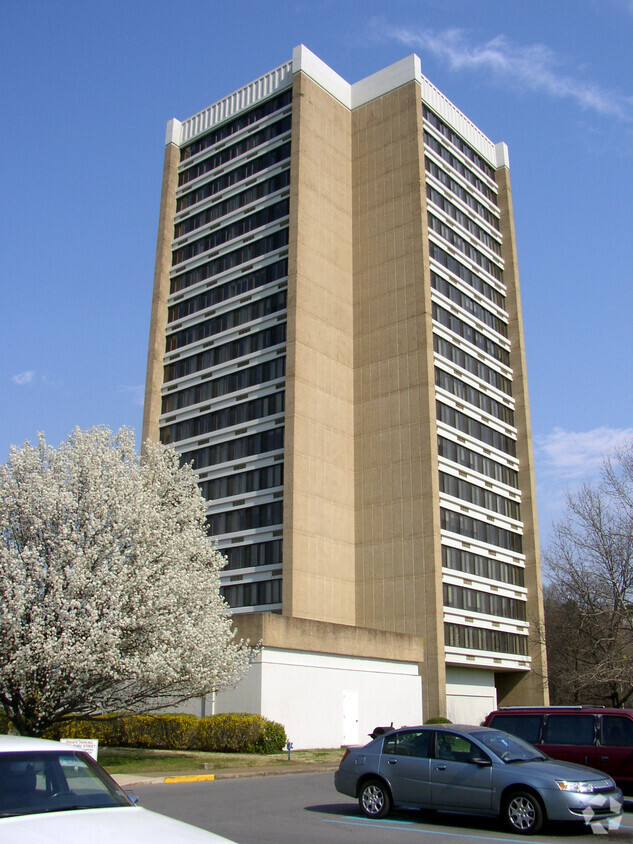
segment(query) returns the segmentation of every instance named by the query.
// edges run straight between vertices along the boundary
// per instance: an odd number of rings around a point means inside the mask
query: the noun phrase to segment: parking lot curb
[[[338,766],[318,766],[303,766],[289,770],[284,768],[262,769],[264,768],[218,770],[215,774],[197,774],[150,777],[139,774],[123,774],[114,776],[115,781],[123,788],[146,785],[173,784],[181,782],[213,781],[259,777],[306,774],[307,773],[333,773]]]

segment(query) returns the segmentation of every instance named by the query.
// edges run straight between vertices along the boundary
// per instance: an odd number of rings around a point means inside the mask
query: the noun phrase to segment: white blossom
[[[247,671],[253,652],[246,642],[236,640],[228,607],[219,592],[219,573],[226,561],[207,538],[204,500],[190,466],[181,466],[175,451],[148,441],[139,459],[131,430],[124,428],[115,433],[100,427],[84,431],[77,428],[57,449],[47,446],[41,434],[38,444],[12,448],[7,463],[0,468],[0,702],[19,731],[37,735],[50,724],[69,717],[111,712],[156,710],[237,683]]]

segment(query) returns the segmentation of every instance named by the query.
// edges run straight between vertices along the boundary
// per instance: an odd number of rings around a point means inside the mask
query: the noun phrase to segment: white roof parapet
[[[224,121],[246,108],[251,107],[258,102],[291,85],[292,81],[292,61],[285,63],[217,102],[183,122],[181,126],[180,144],[184,143]]]
[[[495,145],[496,157],[496,168],[504,166],[508,168],[508,170],[510,166],[509,161],[509,153],[508,148],[505,142],[500,142]]]
[[[422,75],[420,58],[414,53],[351,85],[302,44],[293,49],[293,58],[181,123],[175,119],[168,122],[166,143],[183,144],[258,102],[291,85],[294,73],[302,71],[349,109],[357,108],[411,81],[421,82],[422,100],[445,121],[494,167],[509,166],[507,147],[504,143],[494,144],[438,89]]]
[[[359,81],[352,86],[352,107],[356,108],[369,102],[412,81],[422,82],[421,65],[419,56],[412,54],[403,59]]]
[[[166,131],[165,144],[166,146],[172,143],[178,145],[180,144],[181,132],[182,125],[180,121],[175,118],[173,118],[168,121]]]
[[[348,108],[352,109],[363,105],[413,80],[421,81],[420,59],[413,54],[353,84],[347,82],[304,45],[298,45],[293,52],[293,73],[303,72]]]
[[[440,91],[426,78],[422,76],[422,100],[443,119],[495,168],[498,167],[496,145],[489,139]]]
[[[303,45],[299,45],[293,49],[293,73],[303,72],[348,108],[352,108],[352,97],[351,92],[352,86],[307,48]]]

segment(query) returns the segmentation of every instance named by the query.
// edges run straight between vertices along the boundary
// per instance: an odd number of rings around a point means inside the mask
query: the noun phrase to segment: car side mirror
[[[129,792],[125,792],[128,799],[135,805],[139,804],[139,797],[135,793]]]
[[[469,761],[474,764],[481,767],[491,766],[493,764],[489,758],[481,757],[472,757]]]

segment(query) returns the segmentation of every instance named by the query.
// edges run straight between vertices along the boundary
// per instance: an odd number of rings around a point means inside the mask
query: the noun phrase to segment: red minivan
[[[604,771],[614,778],[625,794],[633,794],[633,710],[613,709],[584,706],[568,706],[538,707],[519,706],[515,707],[503,707],[490,713],[484,721],[485,726],[498,728],[518,736],[553,758],[585,765]]]

